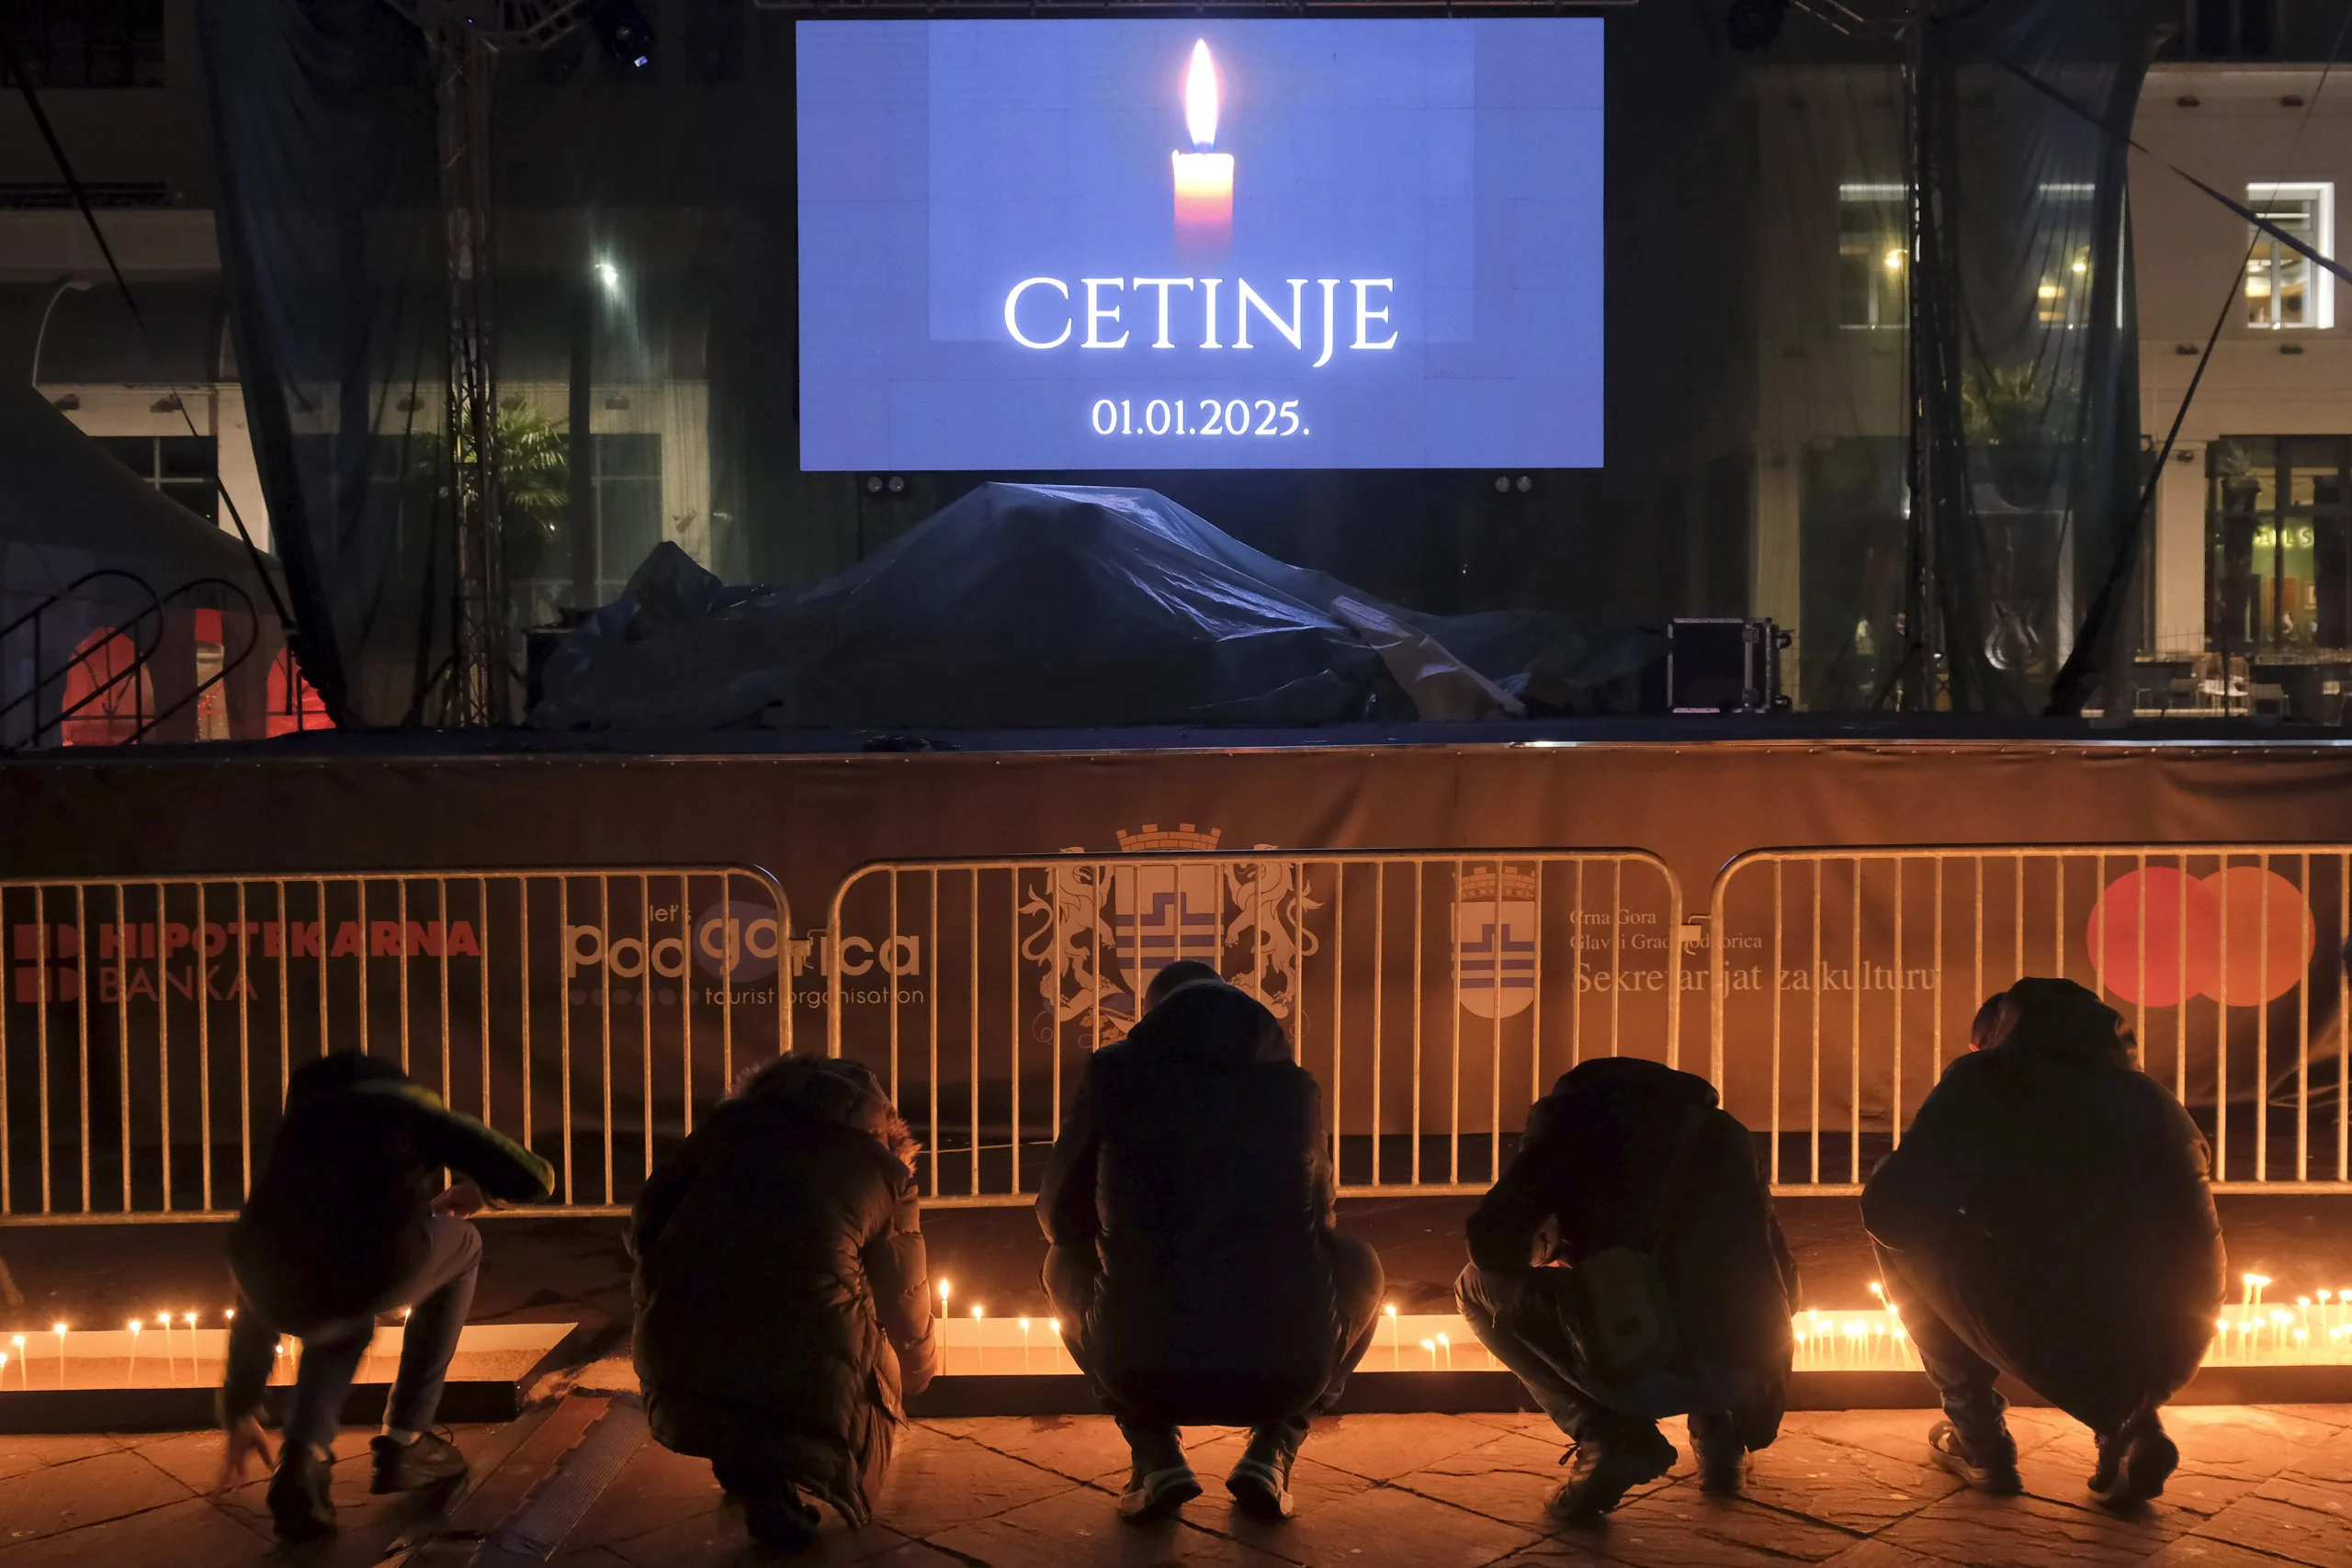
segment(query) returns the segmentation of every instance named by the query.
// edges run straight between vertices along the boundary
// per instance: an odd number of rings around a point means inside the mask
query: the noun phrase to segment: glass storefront
[[[2223,654],[2352,652],[2352,436],[2230,436],[2208,446],[2208,637],[2211,649]]]

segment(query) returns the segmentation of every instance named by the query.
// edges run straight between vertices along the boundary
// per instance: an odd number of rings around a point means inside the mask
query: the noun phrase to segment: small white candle
[[[1183,86],[1187,130],[1193,151],[1171,152],[1176,237],[1180,247],[1197,252],[1218,252],[1230,243],[1235,161],[1231,154],[1213,152],[1220,109],[1220,91],[1215,66],[1205,40],[1196,40],[1187,65]]]
[[[139,1345],[139,1337],[142,1328],[142,1321],[134,1317],[126,1326],[131,1337],[130,1349],[125,1382],[136,1387],[136,1361]]]
[[[1400,1333],[1397,1321],[1398,1310],[1394,1302],[1384,1305],[1384,1312],[1387,1320],[1392,1348],[1392,1371],[1400,1370],[1401,1364]]]
[[[1419,1343],[1422,1348],[1429,1354],[1430,1360],[1430,1370],[1436,1370],[1437,1364],[1437,1348],[1433,1339],[1423,1338]]]
[[[1023,1370],[1025,1374],[1030,1369],[1030,1345],[1031,1321],[1026,1315],[1017,1319],[1023,1337]]]
[[[21,1385],[28,1390],[29,1386],[29,1359],[26,1351],[27,1338],[22,1333],[12,1336],[12,1344],[16,1352],[19,1370]]]
[[[1447,1335],[1442,1332],[1435,1337],[1443,1353],[1443,1360],[1446,1370],[1451,1371],[1453,1367],[1451,1341]]]
[[[53,1324],[53,1330],[58,1341],[59,1386],[62,1390],[66,1385],[65,1370],[65,1347],[68,1326],[64,1322]]]

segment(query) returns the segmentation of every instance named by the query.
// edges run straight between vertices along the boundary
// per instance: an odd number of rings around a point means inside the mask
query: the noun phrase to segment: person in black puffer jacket
[[[2202,1134],[2169,1090],[2134,1066],[2132,1038],[2122,1017],[2072,980],[2027,977],[1986,1002],[1972,1031],[1973,1053],[1952,1062],[1924,1102],[1900,1146],[1880,1164],[1862,1194],[1863,1219],[1878,1248],[1884,1286],[1940,1393],[1946,1418],[1929,1431],[1933,1458],[1977,1488],[2001,1494],[2018,1490],[2017,1452],[1994,1380],[2005,1371],[2091,1428],[2099,1447],[2089,1491],[2106,1506],[2129,1509],[2159,1495],[2179,1459],[2157,1413],[2200,1365],[2225,1289],[2225,1260]]]
[[[1581,1524],[1609,1510],[1633,1487],[1667,1472],[1676,1454],[1656,1422],[1661,1413],[1686,1412],[1705,1491],[1736,1493],[1747,1453],[1768,1446],[1779,1433],[1793,1350],[1794,1264],[1777,1223],[1747,1128],[1718,1107],[1716,1090],[1703,1079],[1644,1059],[1616,1057],[1583,1062],[1532,1107],[1518,1154],[1467,1223],[1470,1262],[1457,1283],[1458,1304],[1473,1328],[1574,1443],[1575,1468],[1549,1503],[1554,1514]],[[1671,1335],[1660,1364],[1629,1387],[1578,1340],[1573,1272],[1596,1255],[1617,1247],[1651,1257]]]
[[[801,1494],[831,1505],[853,1529],[867,1524],[904,1416],[902,1395],[926,1387],[939,1362],[911,1161],[918,1148],[870,1068],[847,1060],[794,1054],[753,1068],[650,1179],[636,1206],[630,1236],[636,1314],[634,1351],[652,1436],[669,1450],[709,1459],[720,1487],[743,1503],[749,1532],[763,1543],[794,1551],[811,1541],[819,1517]]]
[[[1335,1231],[1335,1190],[1317,1084],[1293,1058],[1279,1022],[1262,1004],[1197,962],[1165,966],[1145,992],[1146,1014],[1123,1041],[1097,1051],[1069,1106],[1036,1206],[1050,1248],[1044,1276],[1069,1348],[1131,1444],[1134,1470],[1118,1510],[1132,1524],[1165,1517],[1201,1493],[1180,1443],[1182,1425],[1247,1426],[1252,1436],[1227,1485],[1240,1508],[1276,1520],[1292,1513],[1288,1476],[1314,1415],[1329,1407],[1371,1342],[1385,1280],[1372,1247]]]

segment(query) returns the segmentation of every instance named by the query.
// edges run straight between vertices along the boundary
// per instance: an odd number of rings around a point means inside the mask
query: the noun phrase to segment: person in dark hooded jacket
[[[629,1239],[636,1312],[634,1354],[652,1436],[671,1450],[709,1459],[720,1487],[743,1505],[748,1531],[762,1543],[796,1551],[812,1541],[819,1517],[802,1493],[831,1506],[853,1529],[871,1521],[873,1495],[886,1476],[907,1393],[921,1393],[939,1365],[912,1162],[918,1148],[870,1068],[842,1059],[791,1054],[755,1067],[653,1174],[636,1205]]]
[[[1736,1493],[1747,1453],[1769,1445],[1779,1433],[1793,1351],[1794,1264],[1774,1216],[1747,1128],[1717,1107],[1716,1090],[1702,1078],[1638,1058],[1604,1058],[1578,1065],[1532,1107],[1519,1152],[1467,1223],[1471,1261],[1457,1282],[1457,1304],[1475,1331],[1574,1443],[1574,1469],[1549,1503],[1555,1515],[1581,1523],[1609,1510],[1632,1488],[1670,1470],[1676,1451],[1656,1424],[1659,1415],[1684,1412],[1706,1490]],[[1576,1270],[1616,1248],[1652,1258],[1669,1329],[1637,1387],[1603,1366],[1581,1337]]]
[[[1994,1379],[2005,1371],[2091,1428],[2099,1445],[2090,1492],[2109,1506],[2132,1506],[2159,1495],[2179,1459],[2157,1413],[2199,1366],[2222,1295],[2225,1264],[2202,1135],[2170,1092],[2134,1066],[2132,1039],[2121,1017],[2086,988],[2064,979],[2026,978],[1987,1002],[1972,1032],[1973,1053],[1951,1063],[1897,1148],[1878,1166],[1862,1196],[1864,1221],[1877,1246],[1885,1290],[1939,1391],[1946,1417],[1928,1435],[1936,1460],[1979,1489],[2017,1491],[2017,1454]]]
[[[1182,1425],[1246,1426],[1251,1437],[1227,1485],[1238,1507],[1267,1519],[1290,1517],[1289,1473],[1315,1415],[1330,1406],[1372,1341],[1385,1279],[1373,1248],[1335,1230],[1335,1187],[1317,1082],[1292,1056],[1279,1022],[1264,1006],[1201,963],[1184,961],[1163,967],[1146,990],[1146,1013],[1124,1040],[1096,1052],[1068,1108],[1036,1207],[1050,1247],[1044,1283],[1059,1314],[1066,1347],[1092,1382],[1131,1447],[1134,1469],[1118,1510],[1132,1524],[1164,1517],[1201,1493],[1180,1440]]]
[[[432,1431],[447,1372],[471,1302],[482,1244],[468,1217],[490,1201],[543,1198],[552,1188],[548,1164],[473,1118],[453,1111],[389,1061],[345,1050],[306,1063],[289,1075],[281,1125],[264,1168],[226,1240],[241,1305],[232,1325],[218,1412],[228,1438],[227,1472],[232,1478],[269,1450],[256,1418],[282,1333],[301,1338],[301,1354],[267,1502],[279,1535],[300,1540],[335,1529],[328,1467],[345,1399],[382,1313],[412,1308],[381,1432],[372,1442],[373,1492],[405,1491],[456,1478],[467,1470],[462,1452]],[[460,1179],[444,1189],[445,1168]]]

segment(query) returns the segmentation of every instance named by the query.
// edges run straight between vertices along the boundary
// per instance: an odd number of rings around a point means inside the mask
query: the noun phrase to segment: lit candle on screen
[[[1204,39],[1195,42],[1184,76],[1183,90],[1186,126],[1193,151],[1172,152],[1176,239],[1180,248],[1195,253],[1220,253],[1230,243],[1235,158],[1230,154],[1212,151],[1218,124],[1220,90],[1215,65]]]

